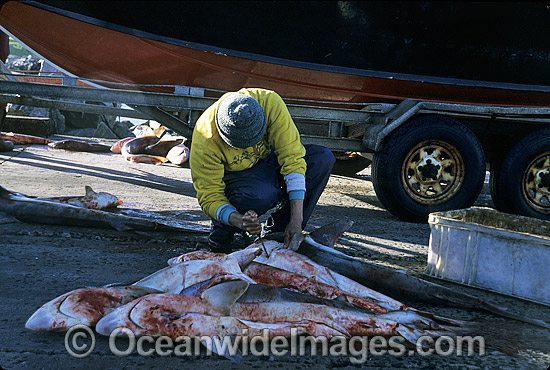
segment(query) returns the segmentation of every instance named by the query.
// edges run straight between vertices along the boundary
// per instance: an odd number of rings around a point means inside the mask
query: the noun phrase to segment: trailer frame
[[[475,133],[487,154],[484,164],[497,177],[497,170],[505,161],[506,153],[522,138],[542,128],[550,127],[550,107],[496,106],[448,103],[408,99],[395,103],[377,102],[364,104],[287,99],[287,107],[300,132],[302,143],[323,145],[335,152],[357,153],[371,160],[377,165],[376,157],[383,153],[390,138],[395,137],[395,133],[410,122],[423,117],[448,117],[462,122]],[[40,74],[26,75],[14,73],[1,64],[0,102],[104,115],[156,120],[178,134],[192,139],[193,128],[197,119],[204,110],[218,99],[206,96],[206,92],[220,94],[225,92],[186,86],[129,85],[86,79],[65,75],[54,78],[48,77],[46,83],[28,81],[46,81]],[[377,196],[381,186],[399,186],[392,183],[399,182],[395,178],[391,181],[374,181]],[[420,219],[427,218],[429,211],[448,210],[443,203],[440,207],[424,207]],[[534,217],[550,218],[550,187],[548,193],[548,212]],[[420,215],[408,216],[392,211],[396,216],[412,221]],[[145,91],[154,87],[168,89],[173,93]],[[509,133],[508,142],[498,141]],[[382,203],[388,207],[389,200],[382,198]],[[380,176],[381,171],[373,171],[375,176]],[[493,198],[499,198],[496,190]],[[492,139],[491,132],[495,134],[496,139]],[[498,209],[499,200],[495,200]],[[407,179],[400,181],[406,183]]]

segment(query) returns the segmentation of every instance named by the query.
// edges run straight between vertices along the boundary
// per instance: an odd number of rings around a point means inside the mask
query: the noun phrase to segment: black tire
[[[494,204],[499,211],[550,220],[550,128],[539,130],[528,135],[516,144],[506,156],[502,163],[491,177],[491,192]]]
[[[480,194],[485,178],[485,155],[482,147],[474,133],[459,122],[447,116],[430,115],[416,118],[396,130],[386,141],[382,151],[375,153],[372,166],[373,185],[378,198],[388,211],[403,220],[415,222],[425,222],[430,212],[466,208],[472,205]]]

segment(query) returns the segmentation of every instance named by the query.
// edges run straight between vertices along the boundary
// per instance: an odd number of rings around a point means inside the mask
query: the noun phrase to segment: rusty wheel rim
[[[538,212],[545,214],[550,214],[550,152],[546,152],[534,159],[527,167],[523,175],[522,182],[522,190],[524,198],[529,206]]]
[[[414,200],[422,204],[428,205],[439,204],[453,197],[458,192],[464,181],[464,161],[462,156],[458,150],[453,146],[445,142],[439,141],[424,141],[415,146],[407,155],[402,167],[401,178],[404,188],[408,195]]]

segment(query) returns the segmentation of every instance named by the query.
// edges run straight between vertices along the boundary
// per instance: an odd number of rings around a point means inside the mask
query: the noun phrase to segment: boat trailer
[[[401,219],[409,221],[425,221],[430,212],[470,207],[477,198],[484,183],[486,170],[491,169],[491,194],[496,207],[501,210],[550,220],[550,107],[522,107],[457,104],[407,99],[397,103],[356,103],[324,102],[309,100],[286,100],[288,109],[300,132],[303,143],[323,145],[336,152],[358,153],[372,161],[372,179],[377,196],[386,208]],[[218,99],[209,95],[225,92],[184,86],[133,85],[83,79],[71,76],[49,77],[14,73],[1,64],[0,102],[86,113],[155,120],[181,135],[191,139],[194,125],[201,113]],[[143,91],[152,87],[168,89],[171,93]]]

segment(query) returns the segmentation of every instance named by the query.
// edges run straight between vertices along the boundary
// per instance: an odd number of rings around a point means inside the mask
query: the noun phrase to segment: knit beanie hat
[[[216,116],[216,125],[221,138],[229,145],[236,148],[246,148],[251,147],[259,143],[263,137],[266,127],[266,121],[264,111],[258,102],[253,98],[247,95],[239,93],[234,93],[225,97],[220,103],[217,109]]]

